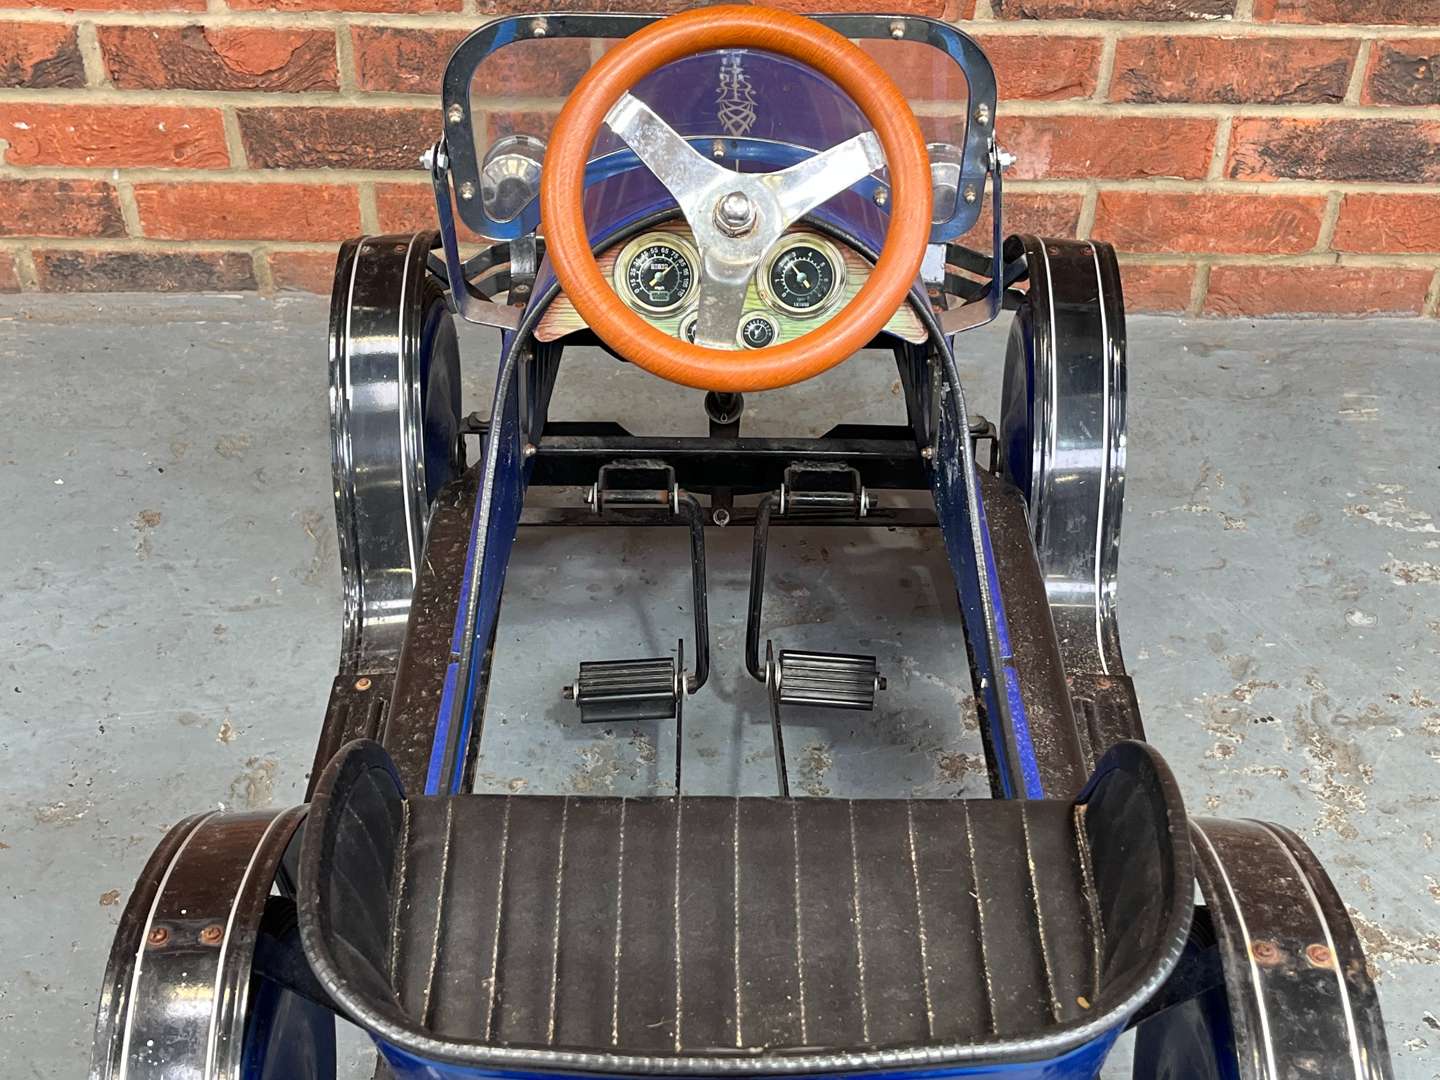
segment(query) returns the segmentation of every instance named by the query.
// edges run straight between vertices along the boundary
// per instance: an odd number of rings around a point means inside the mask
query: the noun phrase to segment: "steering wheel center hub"
[[[735,190],[723,195],[716,203],[714,213],[715,225],[728,236],[737,237],[754,230],[757,215],[754,203],[744,191]]]

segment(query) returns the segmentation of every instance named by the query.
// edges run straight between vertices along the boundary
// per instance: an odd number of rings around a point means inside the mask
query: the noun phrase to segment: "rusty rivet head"
[[[357,691],[366,691],[370,689],[372,685],[372,680],[367,677],[361,677],[355,681],[354,688]]]
[[[1330,968],[1334,966],[1334,958],[1331,949],[1319,942],[1308,945],[1305,951],[1306,958],[1311,965],[1318,968]]]
[[[219,944],[223,937],[223,927],[218,924],[210,924],[203,928],[200,933],[199,938],[202,944],[209,945],[215,945]]]
[[[1278,963],[1281,958],[1281,950],[1274,942],[1266,940],[1258,940],[1252,943],[1251,949],[1252,955],[1259,964],[1272,965]]]
[[[165,945],[169,941],[170,933],[166,927],[153,927],[149,932],[147,936],[147,944],[153,947],[157,947]]]

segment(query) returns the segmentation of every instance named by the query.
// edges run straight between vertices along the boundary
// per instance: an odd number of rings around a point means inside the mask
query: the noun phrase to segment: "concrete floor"
[[[74,1077],[88,1060],[95,994],[120,906],[151,847],[179,816],[204,807],[286,805],[301,797],[339,642],[339,588],[329,488],[323,303],[309,298],[0,297],[0,494],[9,510],[0,523],[0,1014],[9,1076]],[[1376,967],[1398,1078],[1440,1078],[1440,441],[1440,328],[1422,322],[1195,322],[1131,319],[1129,485],[1120,591],[1124,641],[1151,736],[1176,769],[1192,811],[1273,819],[1299,829],[1338,880]],[[791,772],[811,792],[979,793],[978,751],[943,560],[933,538],[860,531],[789,538],[771,560],[766,632],[787,645],[876,651],[893,679],[877,717],[794,727]],[[489,788],[634,792],[658,789],[670,772],[664,730],[582,730],[557,694],[578,660],[668,649],[687,624],[682,535],[663,535],[663,549],[626,530],[603,540],[533,530],[522,537],[508,590],[480,784]],[[773,776],[759,690],[739,675],[747,537],[711,532],[715,680],[687,715],[686,789],[767,791]],[[750,431],[816,431],[835,422],[897,415],[888,368],[859,360],[813,384],[752,402]],[[598,357],[569,371],[556,415],[629,418],[676,416],[673,430],[702,430],[694,398]],[[994,411],[1003,334],[991,328],[971,336],[971,409]],[[494,362],[482,358],[468,375],[472,404],[482,399]],[[349,1045],[345,1075],[365,1074],[364,1050]],[[488,344],[467,339],[470,355],[489,358]]]

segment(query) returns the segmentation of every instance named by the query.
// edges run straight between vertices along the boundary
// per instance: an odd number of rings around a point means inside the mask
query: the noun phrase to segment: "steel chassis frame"
[[[624,37],[660,18],[640,15],[550,15],[497,20],[465,38],[451,58],[442,87],[447,131],[429,156],[446,271],[457,313],[468,320],[501,328],[504,344],[481,468],[481,485],[465,565],[462,610],[457,613],[423,791],[461,790],[473,768],[504,569],[527,484],[534,481],[532,457],[554,457],[543,433],[558,357],[528,338],[529,324],[550,298],[533,297],[524,317],[473,283],[477,268],[461,261],[452,205],[470,228],[495,238],[522,237],[528,220],[524,213],[508,224],[490,220],[476,196],[479,178],[469,93],[475,72],[488,55],[517,40],[561,37]],[[1007,277],[1001,258],[1002,214],[999,158],[993,137],[996,91],[993,70],[980,48],[965,34],[934,19],[828,14],[818,20],[850,38],[919,40],[946,53],[961,68],[970,89],[959,188],[973,197],[957,197],[953,216],[933,230],[937,240],[961,233],[977,220],[984,183],[991,182],[993,221],[988,281],[978,296],[936,318],[928,303],[919,303],[932,334],[933,355],[908,351],[899,365],[912,423],[910,453],[918,456],[935,500],[949,558],[960,588],[978,693],[984,701],[997,792],[1039,797],[1045,790],[1026,717],[978,487],[962,391],[949,340],[954,333],[991,321],[1002,308]],[[726,155],[782,163],[807,149],[741,138],[727,141]],[[828,445],[757,448],[737,439],[730,451],[749,457],[796,451],[830,452]],[[528,279],[538,257],[533,245],[519,239],[511,250],[510,285],[515,285],[517,254]],[[618,154],[592,165],[587,183],[633,165]],[[685,447],[650,445],[648,449],[683,454]],[[498,266],[499,256],[490,257],[486,271]],[[841,237],[865,250],[857,237]]]

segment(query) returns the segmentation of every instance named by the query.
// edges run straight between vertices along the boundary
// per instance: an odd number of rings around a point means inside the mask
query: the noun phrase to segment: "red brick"
[[[8,165],[33,166],[222,168],[230,164],[219,110],[161,106],[91,106],[9,102],[0,104],[0,138],[10,142],[4,160]]]
[[[446,64],[453,49],[467,35],[467,31],[457,30],[356,26],[351,28],[358,86],[367,91],[414,93],[438,93]],[[486,69],[500,65],[512,50],[521,49],[522,42],[506,47],[481,67]]]
[[[275,29],[262,27],[192,27],[104,26],[96,27],[102,52],[112,82],[119,89],[161,89],[298,91],[333,90],[338,87],[334,33],[328,30]]]
[[[977,39],[996,71],[999,99],[1062,99],[1086,96],[1093,92],[1097,80],[1101,43],[1099,38],[1051,35],[979,35]],[[967,82],[961,69],[921,42],[872,40],[860,42],[862,48],[887,72],[910,101],[962,101],[969,95]]]
[[[1126,310],[1130,312],[1166,313],[1184,312],[1189,306],[1195,274],[1195,266],[1188,264],[1157,264],[1126,262],[1121,264],[1121,274]]]
[[[36,89],[83,87],[85,83],[84,67],[79,47],[76,27],[55,23],[7,23],[0,35],[0,87]]]
[[[1329,103],[1343,100],[1359,44],[1356,40],[1293,38],[1240,38],[1188,36],[1161,36],[1119,39],[1111,95],[1113,100],[1138,102],[1271,103]]]
[[[1007,19],[1066,19],[1071,18],[1158,21],[1206,20],[1230,17],[1234,12],[1237,0],[991,0],[996,17]]]
[[[1362,101],[1369,104],[1427,106],[1440,105],[1440,39],[1375,42],[1362,93]]]
[[[14,293],[20,291],[20,285],[16,266],[13,257],[7,253],[0,253],[0,293]]]
[[[1353,193],[1344,195],[1332,248],[1338,251],[1374,253],[1425,253],[1440,252],[1440,194],[1382,194]]]
[[[1440,21],[1440,0],[1256,0],[1254,14],[1256,20],[1295,23],[1331,23],[1421,25]]]
[[[433,190],[428,183],[382,183],[375,185],[377,209],[380,231],[386,233],[404,233],[436,228],[437,222]]]
[[[62,237],[121,237],[126,231],[116,192],[109,183],[90,180],[24,179],[0,179],[0,235]]]
[[[363,90],[404,93],[439,93],[445,67],[455,46],[468,34],[464,31],[370,26],[358,26],[351,29],[359,85]],[[592,64],[588,40],[558,39],[518,42],[504,48],[482,64],[471,87],[475,96],[564,97]]]
[[[206,0],[0,0],[0,9],[51,8],[67,11],[197,11],[206,9]]]
[[[1227,172],[1232,178],[1248,180],[1294,179],[1415,183],[1440,183],[1440,121],[1369,119],[1301,119],[1241,118],[1234,120]]]
[[[1428,269],[1325,266],[1300,267],[1286,266],[1225,265],[1212,268],[1204,308],[1207,314],[1234,316],[1264,316],[1301,314],[1334,315],[1420,315],[1434,272]]]
[[[607,12],[630,12],[668,14],[724,0],[674,0],[606,0],[601,4],[573,4],[576,10],[603,10]],[[961,3],[944,0],[889,0],[884,9],[897,14],[915,14],[938,18],[969,18],[973,13],[975,0],[965,0]],[[819,6],[813,0],[763,0],[764,5],[810,14],[817,11],[870,13],[876,10],[875,0],[834,0]],[[523,14],[532,14],[538,9],[533,0],[478,0],[478,11],[484,16]]]
[[[430,108],[266,107],[239,109],[238,118],[247,158],[252,166],[263,168],[306,168],[417,169],[420,156],[440,135],[443,123],[439,107]]]
[[[382,232],[406,233],[439,228],[433,189],[428,183],[382,183],[376,185],[377,212]],[[456,221],[459,236],[462,241],[472,242],[481,239],[460,222],[457,214]]]
[[[530,110],[519,111],[501,110],[485,112],[483,119],[487,139],[491,141],[508,134],[521,133],[547,138],[554,123],[558,116],[558,111]]]
[[[760,0],[763,5],[808,14],[818,11],[872,13],[877,10],[874,0],[832,0],[821,5],[812,0]],[[938,19],[955,18],[951,5],[944,0],[890,0],[883,9],[888,13],[919,15]],[[637,9],[650,10],[654,5],[637,4]],[[682,9],[697,6],[694,2],[684,4]],[[969,4],[973,12],[973,0]]]
[[[1056,35],[979,35],[979,42],[995,68],[999,100],[1030,99],[1054,100],[1089,96],[1095,90],[1102,44],[1098,38]]]
[[[461,11],[463,0],[229,0],[229,7],[234,10],[293,12],[316,11],[336,11],[350,13],[428,13]]]
[[[1092,235],[1109,241],[1123,251],[1163,253],[1223,253],[1294,254],[1312,250],[1318,239],[1325,202],[1324,197],[1197,193],[1158,193],[1129,190],[1101,191]]]
[[[1053,238],[1073,238],[1077,232],[1083,197],[1077,194],[1005,191],[1001,235],[1028,234]],[[993,241],[989,194],[976,225],[958,240],[964,245],[988,252]]]
[[[1002,115],[997,132],[1000,144],[1018,156],[1011,173],[1017,179],[1063,178],[1074,179],[1098,178],[1117,179],[1156,177],[1203,178],[1209,166],[1216,130],[1214,120],[1198,118],[1113,117],[1089,115],[1044,117]]]
[[[145,236],[168,239],[331,241],[355,234],[360,230],[358,193],[353,187],[321,184],[196,182],[192,183],[139,183],[133,187]]]
[[[609,12],[631,12],[665,14],[682,11],[697,5],[691,0],[607,0],[598,6],[588,6],[586,10],[603,10]],[[529,0],[478,0],[477,12],[486,17],[536,13],[537,5]]]
[[[42,290],[64,292],[190,292],[247,291],[256,289],[252,258],[248,253],[184,251],[51,250],[34,252],[38,284]]]
[[[269,254],[272,279],[277,289],[297,291],[329,295],[333,286],[337,257],[334,252],[276,251]]]

